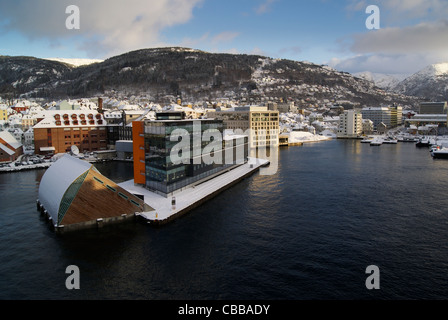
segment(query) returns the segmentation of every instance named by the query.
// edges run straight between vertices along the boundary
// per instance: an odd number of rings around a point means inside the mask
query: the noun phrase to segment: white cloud
[[[214,36],[211,40],[212,44],[216,45],[224,42],[229,42],[235,39],[240,33],[238,32],[224,31],[226,32],[222,32],[217,35]]]
[[[268,56],[268,54],[260,48],[259,47],[255,47],[249,52],[247,53],[253,55]]]
[[[386,28],[352,36],[353,42],[350,50],[357,53],[370,53],[374,52],[381,53],[399,54],[410,53],[423,53],[448,52],[448,20],[441,20],[441,21],[430,23],[422,23],[413,26],[401,28]]]
[[[336,69],[351,72],[359,72],[368,71],[380,73],[395,74],[414,73],[430,64],[448,61],[448,12],[448,0],[379,0],[374,2],[381,9],[381,29],[368,31],[361,33],[353,34],[338,40],[340,51],[352,57],[330,59],[328,64]],[[357,0],[350,3],[349,10],[364,10],[367,4],[373,4],[369,1]]]
[[[133,0],[121,1],[99,0],[92,1],[88,0],[36,0],[32,1],[16,0],[1,0],[0,5],[0,17],[9,22],[3,27],[7,30],[19,31],[30,38],[65,38],[82,39],[79,46],[93,56],[97,56],[101,53],[110,55],[136,49],[164,45],[160,37],[160,32],[165,28],[185,23],[192,19],[193,8],[200,5],[204,0]],[[77,5],[80,10],[80,30],[69,30],[65,28],[65,21],[69,15],[64,12],[68,5]]]
[[[338,70],[352,73],[368,71],[376,73],[393,74],[412,74],[431,64],[447,61],[443,56],[435,54],[416,54],[411,53],[407,54],[371,54],[359,55],[343,59],[334,58],[327,62],[328,65]]]
[[[271,9],[272,4],[279,0],[264,0],[264,2],[255,9],[255,12],[258,14],[263,14],[267,12]]]
[[[390,26],[399,24],[405,22],[409,22],[410,19],[418,19],[427,21],[436,20],[446,17],[448,14],[448,1],[444,0],[378,0],[374,1],[366,0],[352,0],[347,7],[348,12],[365,10],[368,5],[375,4],[380,8],[382,18],[384,17]]]

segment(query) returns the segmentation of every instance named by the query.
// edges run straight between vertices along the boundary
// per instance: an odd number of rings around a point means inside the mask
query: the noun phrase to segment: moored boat
[[[442,147],[444,148],[432,148],[431,151],[431,156],[434,158],[441,158],[448,159],[448,148]]]
[[[397,144],[398,142],[398,140],[396,139],[390,138],[386,138],[388,139],[384,139],[383,142],[385,144]]]
[[[374,138],[373,141],[370,142],[370,145],[373,146],[379,146],[383,144],[383,139],[379,138]]]
[[[371,143],[374,139],[370,137],[366,138],[365,137],[362,141],[361,139],[361,143]]]
[[[398,141],[401,142],[412,142],[414,143],[418,141],[419,140],[414,137],[410,136],[400,136],[402,137],[398,137]]]
[[[419,139],[416,143],[416,147],[429,147],[431,144],[430,139],[426,137],[423,137]]]

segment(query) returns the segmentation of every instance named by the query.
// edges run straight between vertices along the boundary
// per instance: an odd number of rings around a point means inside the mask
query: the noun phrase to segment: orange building
[[[76,145],[81,152],[88,152],[102,150],[107,150],[107,136],[106,123],[102,114],[92,110],[81,110],[61,111],[58,110],[54,111],[47,111],[44,118],[33,127],[34,133],[35,153],[39,154],[58,153],[70,152],[72,146]]]
[[[145,146],[144,129],[145,125],[143,121],[132,121],[133,145],[134,170],[134,183],[143,185],[146,183],[145,170]]]

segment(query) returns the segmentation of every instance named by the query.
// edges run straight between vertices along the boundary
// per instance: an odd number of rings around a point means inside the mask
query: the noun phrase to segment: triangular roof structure
[[[132,215],[138,212],[149,211],[154,210],[137,197],[120,187],[112,181],[99,173],[95,167],[88,162],[66,154],[48,168],[41,181],[39,188],[39,202],[47,211],[52,222],[55,227],[88,226],[100,219],[110,220],[125,215]]]
[[[22,145],[22,144],[15,139],[15,138],[9,131],[5,130],[0,132],[0,140],[2,140],[12,148],[14,149],[18,149],[23,146]]]

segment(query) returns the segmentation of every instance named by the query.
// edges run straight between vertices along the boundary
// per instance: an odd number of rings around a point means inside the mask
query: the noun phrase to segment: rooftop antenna
[[[78,154],[79,156],[79,152],[80,152],[78,147],[75,145],[73,145],[72,144],[71,149],[72,154],[77,156]]]

